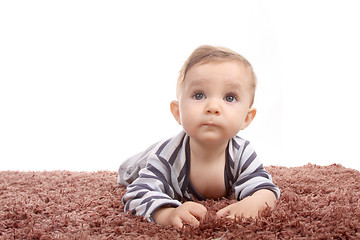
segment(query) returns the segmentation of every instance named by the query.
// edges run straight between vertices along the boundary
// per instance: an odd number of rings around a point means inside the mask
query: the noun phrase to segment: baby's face
[[[236,135],[239,131],[247,126],[246,121],[250,107],[250,92],[251,75],[250,71],[237,61],[225,61],[227,62],[216,63],[196,64],[187,73],[180,91],[179,104],[180,123],[183,127],[186,133],[192,138],[209,143],[220,143],[228,140]]]

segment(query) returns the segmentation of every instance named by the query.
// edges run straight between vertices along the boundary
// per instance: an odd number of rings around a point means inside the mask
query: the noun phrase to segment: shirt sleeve
[[[125,206],[124,211],[126,212],[130,211],[132,214],[145,217],[151,221],[154,221],[153,216],[154,212],[159,208],[164,206],[175,207],[181,205],[181,202],[175,199],[175,194],[173,187],[168,183],[171,183],[171,167],[167,161],[157,154],[152,154],[148,159],[146,167],[139,172],[139,177],[131,184],[127,187],[127,191],[124,195],[122,199]]]
[[[280,191],[278,187],[272,182],[272,178],[270,174],[265,170],[256,153],[248,141],[246,141],[242,152],[240,156],[240,163],[237,170],[237,177],[234,184],[235,195],[237,200],[241,200],[259,190],[263,189],[267,189],[273,192],[276,198],[279,199],[280,195]]]

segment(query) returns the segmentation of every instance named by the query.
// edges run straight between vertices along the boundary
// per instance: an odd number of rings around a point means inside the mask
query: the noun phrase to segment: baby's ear
[[[241,127],[241,130],[243,130],[249,126],[253,120],[255,116],[257,111],[256,108],[250,108],[247,114],[243,124]]]
[[[177,101],[172,101],[170,104],[170,109],[172,113],[172,114],[177,122],[181,125],[180,115],[179,106],[179,102]]]

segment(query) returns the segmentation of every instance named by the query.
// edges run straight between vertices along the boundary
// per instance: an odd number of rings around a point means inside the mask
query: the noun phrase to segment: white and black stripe
[[[184,132],[182,132],[175,137],[155,145],[145,151],[127,160],[119,169],[118,183],[128,185],[127,191],[122,200],[125,205],[125,211],[129,211],[133,214],[139,215],[152,220],[152,215],[158,207],[167,206],[177,207],[184,201],[190,200],[194,197],[200,200],[204,199],[192,186],[190,179],[190,157],[189,136]],[[261,189],[270,189],[278,199],[280,192],[279,188],[273,184],[271,176],[264,168],[253,148],[247,141],[237,136],[230,140],[226,152],[225,181],[228,194],[235,193],[236,198],[240,200]],[[138,166],[146,166],[140,170]],[[138,173],[130,172],[132,171],[138,171]],[[137,179],[132,178],[139,175]]]

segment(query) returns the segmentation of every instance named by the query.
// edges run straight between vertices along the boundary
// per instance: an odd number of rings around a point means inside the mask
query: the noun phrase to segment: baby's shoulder
[[[236,135],[237,136],[233,137],[229,143],[229,148],[233,148],[236,151],[242,151],[249,146],[250,146],[250,141],[247,140]]]

